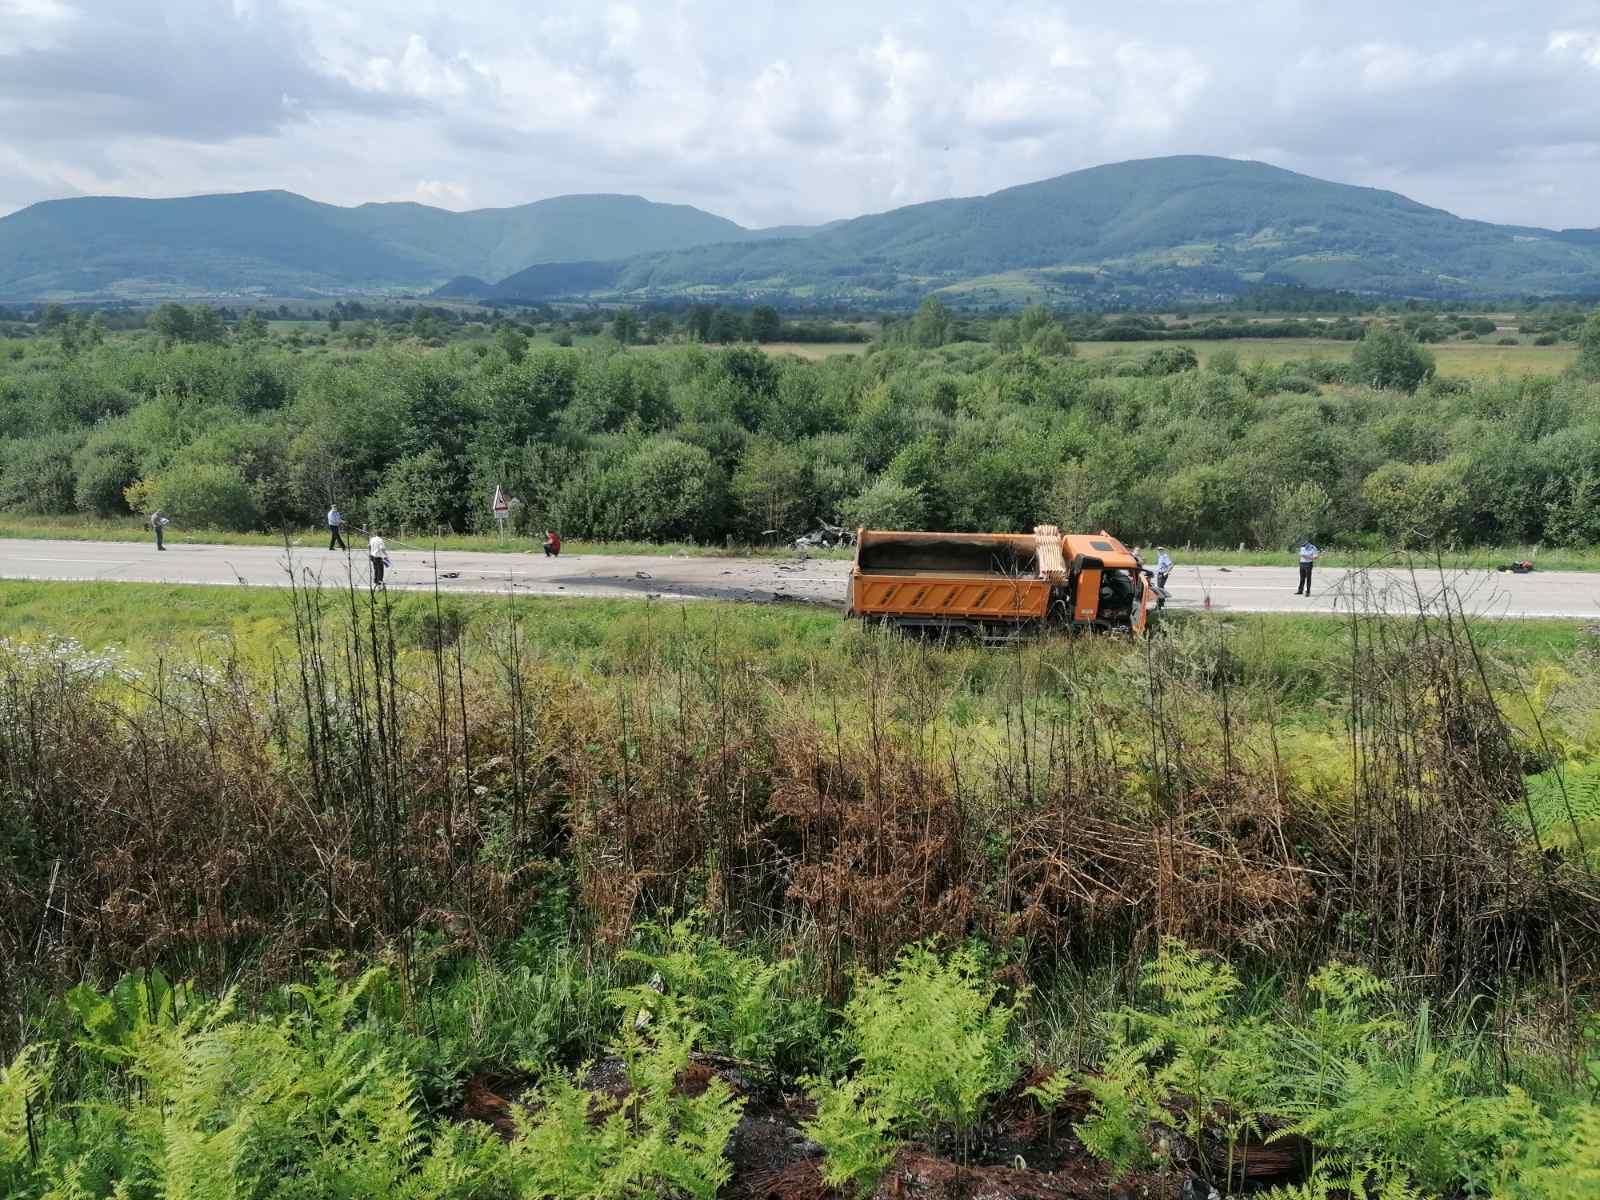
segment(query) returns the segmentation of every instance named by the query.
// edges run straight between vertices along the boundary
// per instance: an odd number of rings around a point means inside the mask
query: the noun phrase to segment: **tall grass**
[[[816,962],[827,993],[842,996],[857,965],[880,970],[908,941],[982,934],[1034,970],[1139,957],[1165,935],[1289,972],[1343,954],[1452,1005],[1539,981],[1569,990],[1596,968],[1597,895],[1587,862],[1510,820],[1539,747],[1500,714],[1501,669],[1454,611],[1401,620],[1353,615],[1319,656],[1283,655],[1269,637],[1196,620],[1148,642],[1044,641],[997,652],[911,642],[837,623],[730,627],[713,612],[619,609],[602,653],[577,660],[556,650],[539,626],[548,609],[512,598],[470,607],[355,588],[325,590],[297,584],[288,597],[292,637],[263,662],[165,652],[136,666],[73,646],[10,645],[0,652],[0,828],[7,830],[0,884],[0,1003],[15,1011],[27,995],[161,963],[217,989],[246,971],[265,981],[293,976],[309,954],[392,947],[409,974],[424,943],[477,956],[506,941],[570,886],[578,945],[618,946],[641,916],[703,906],[726,937],[764,936]]]

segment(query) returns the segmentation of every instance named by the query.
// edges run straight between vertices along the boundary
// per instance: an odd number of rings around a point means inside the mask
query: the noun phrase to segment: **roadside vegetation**
[[[1600,1171],[1600,1049],[1591,1014],[1599,960],[1600,648],[1577,623],[1464,625],[1452,616],[1182,619],[1153,641],[1049,640],[998,651],[907,641],[809,610],[143,587],[14,583],[0,665],[0,1191],[9,1196],[816,1197],[934,1191],[1043,1197],[1084,1191],[1279,1188],[1278,1196],[1552,1196]],[[44,633],[50,613],[87,622],[72,642]]]
[[[410,324],[372,324],[355,340],[337,316],[313,339],[275,331],[254,311],[228,325],[215,311],[163,306],[142,330],[64,314],[27,326],[33,336],[0,344],[0,507],[22,529],[70,526],[117,531],[159,507],[178,536],[213,531],[268,536],[317,528],[329,503],[338,503],[354,525],[405,539],[491,532],[489,498],[498,484],[514,499],[511,531],[523,539],[554,527],[575,542],[658,542],[720,547],[779,544],[821,523],[984,530],[1029,528],[1041,521],[1114,530],[1131,543],[1283,552],[1299,536],[1365,556],[1416,546],[1501,556],[1497,546],[1581,553],[1600,542],[1600,317],[1575,325],[1566,311],[1525,318],[1568,347],[1517,347],[1531,359],[1502,374],[1453,374],[1444,359],[1446,327],[1454,345],[1488,318],[1397,312],[1376,319],[1332,318],[1357,340],[1326,339],[1339,353],[1276,359],[1206,333],[1251,327],[1242,314],[1221,325],[1098,317],[1092,331],[1125,335],[1114,354],[1077,353],[1074,337],[1091,323],[1041,308],[980,321],[931,300],[914,314],[884,323],[860,352],[814,361],[711,340],[749,335],[715,330],[690,310],[648,335],[652,320],[612,313],[608,336],[574,348],[537,343],[514,321],[464,327],[415,308]],[[774,310],[764,312],[774,337],[792,333]],[[628,348],[644,335],[663,345],[650,354]]]

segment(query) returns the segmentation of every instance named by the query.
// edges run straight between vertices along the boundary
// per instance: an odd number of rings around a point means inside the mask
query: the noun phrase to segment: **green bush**
[[[1384,464],[1367,477],[1362,486],[1362,497],[1371,510],[1378,528],[1397,546],[1422,547],[1450,540],[1460,535],[1468,498],[1464,463],[1457,459],[1442,463],[1409,464],[1394,462]]]
[[[1571,370],[1578,378],[1590,381],[1600,381],[1600,313],[1595,313],[1585,321],[1578,334],[1578,355]]]
[[[455,468],[437,448],[430,448],[396,461],[384,472],[381,482],[367,503],[367,520],[370,528],[394,532],[411,531],[426,534],[435,532],[464,516],[459,510],[460,491]]]
[[[186,463],[172,465],[153,480],[152,502],[175,523],[193,528],[211,528],[234,531],[246,531],[256,526],[259,514],[254,495],[240,471],[233,466],[205,463]]]
[[[925,527],[927,504],[922,489],[897,481],[886,474],[879,476],[865,491],[840,505],[839,520],[848,527],[887,530],[916,530]]]
[[[74,508],[76,485],[73,470],[73,459],[78,439],[72,434],[55,434],[0,443],[0,509],[37,514],[69,513]]]
[[[1414,391],[1436,370],[1436,360],[1413,339],[1397,328],[1370,327],[1355,348],[1352,361],[1352,375],[1355,381],[1380,390]]]
[[[75,476],[74,501],[77,510],[101,517],[125,515],[130,511],[125,498],[125,490],[140,477],[139,455],[130,444],[117,441],[91,441],[74,456],[73,465]]]

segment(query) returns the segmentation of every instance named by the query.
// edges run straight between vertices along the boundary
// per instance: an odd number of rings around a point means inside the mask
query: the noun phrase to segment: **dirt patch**
[[[1091,1161],[1067,1162],[1048,1172],[1023,1166],[965,1165],[921,1150],[909,1149],[902,1152],[874,1195],[879,1200],[909,1200],[914,1197],[960,1198],[966,1200],[1146,1200],[1177,1195],[1176,1180],[1163,1176],[1135,1172],[1113,1181],[1107,1168]]]
[[[451,1114],[452,1118],[461,1122],[475,1122],[488,1125],[508,1141],[516,1133],[512,1113],[513,1105],[527,1092],[531,1081],[525,1076],[479,1073],[470,1077],[464,1086],[461,1100]]]

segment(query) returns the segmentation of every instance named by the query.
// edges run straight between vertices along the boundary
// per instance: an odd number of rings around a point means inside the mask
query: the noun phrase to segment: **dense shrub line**
[[[305,527],[336,501],[356,523],[398,531],[485,529],[496,484],[520,501],[515,526],[591,538],[761,541],[808,529],[817,521],[963,529],[1030,528],[1039,521],[1116,529],[1131,541],[1280,547],[1296,536],[1409,544],[1600,543],[1600,317],[1587,325],[1578,365],[1568,376],[1478,381],[1433,378],[1428,355],[1399,332],[1371,329],[1349,364],[1317,360],[1272,367],[1220,351],[1204,370],[1189,347],[1170,343],[1092,361],[1075,357],[1060,323],[1027,315],[997,325],[996,344],[939,346],[941,332],[920,343],[922,315],[904,323],[909,341],[819,363],[769,357],[752,346],[626,351],[613,341],[585,349],[537,348],[515,339],[429,349],[413,341],[300,352],[263,339],[166,345],[151,337],[124,334],[69,353],[49,339],[0,364],[0,509],[107,516],[158,505],[179,525],[235,529]]]

